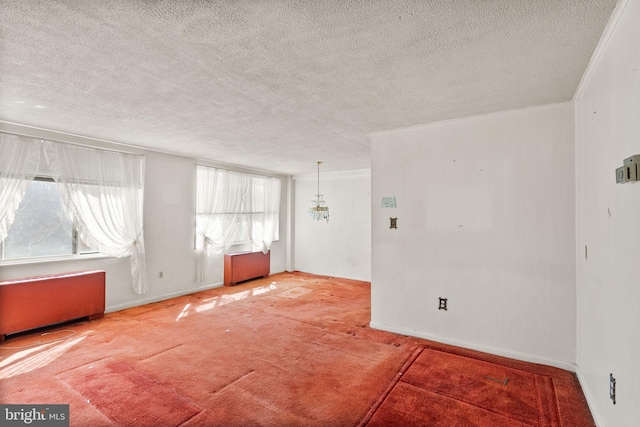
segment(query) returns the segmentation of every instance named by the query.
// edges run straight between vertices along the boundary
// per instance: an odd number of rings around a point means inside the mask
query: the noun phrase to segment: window
[[[62,197],[57,188],[57,184],[49,179],[39,178],[30,182],[16,214],[14,222],[9,229],[7,237],[2,243],[2,260],[9,260],[45,257],[66,256],[80,254],[95,253],[82,242],[66,212]]]
[[[279,211],[281,182],[279,178],[249,174],[202,166],[198,166],[197,175],[196,222],[199,240],[198,248],[214,247],[219,250],[228,248],[232,244],[251,242],[254,250],[267,251],[272,241],[279,239]]]
[[[263,230],[264,217],[268,210],[268,204],[265,198],[265,186],[270,178],[257,176],[248,176],[247,189],[244,193],[238,211],[234,213],[238,215],[238,220],[235,231],[234,243],[244,243],[251,242],[254,236],[262,236]],[[279,235],[277,227],[272,239],[277,240]],[[278,179],[277,185],[281,185]]]
[[[90,252],[71,224],[76,224],[87,242],[101,254],[108,256],[130,256],[134,292],[141,295],[147,291],[143,229],[144,183],[144,155],[135,154],[8,134],[0,132],[0,247],[0,260],[18,260],[48,256],[69,257]],[[36,179],[44,174],[56,181]]]

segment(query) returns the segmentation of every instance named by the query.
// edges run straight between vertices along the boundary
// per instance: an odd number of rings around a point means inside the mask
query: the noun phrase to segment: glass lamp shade
[[[329,209],[326,205],[321,194],[315,194],[308,211],[309,215],[315,220],[319,221],[325,219],[328,223],[329,219]]]

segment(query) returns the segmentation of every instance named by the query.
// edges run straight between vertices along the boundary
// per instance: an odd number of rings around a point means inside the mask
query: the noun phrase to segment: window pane
[[[79,254],[90,254],[97,253],[97,251],[92,249],[78,236],[78,246],[79,246],[78,250]]]
[[[72,231],[72,224],[65,211],[61,195],[58,191],[54,182],[44,181],[32,181],[28,187],[19,208],[14,222],[9,230],[8,235],[4,242],[4,259],[10,259],[73,254]]]
[[[236,226],[234,241],[236,243],[248,241],[250,240],[250,224],[249,220],[248,215],[243,214],[239,216],[237,225]]]
[[[252,208],[252,212],[265,212],[265,193],[264,188],[265,180],[260,178],[254,178],[253,183],[253,193],[252,195],[253,199]]]

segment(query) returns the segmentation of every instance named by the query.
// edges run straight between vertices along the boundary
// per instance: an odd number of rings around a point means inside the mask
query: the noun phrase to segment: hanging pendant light
[[[320,221],[318,220],[325,219],[328,223],[329,219],[329,209],[326,205],[322,195],[319,189],[319,169],[322,162],[318,161],[317,164],[318,171],[317,174],[317,194],[315,194],[308,211],[309,215],[315,220]]]

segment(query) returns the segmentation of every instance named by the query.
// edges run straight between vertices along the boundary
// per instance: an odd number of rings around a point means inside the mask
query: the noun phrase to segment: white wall
[[[107,311],[113,311],[221,285],[223,281],[223,254],[211,255],[204,284],[196,282],[196,255],[194,249],[195,217],[195,174],[196,160],[183,157],[120,146],[81,137],[40,130],[4,123],[0,123],[0,130],[89,145],[117,149],[145,154],[145,169],[144,229],[149,292],[140,296],[133,292],[129,258],[109,258],[42,262],[0,266],[0,280],[75,271],[99,269],[106,271],[106,299]],[[285,271],[285,243],[287,239],[287,199],[287,178],[282,176],[282,186],[280,241],[274,242],[271,248],[271,273]],[[230,248],[229,252],[250,249],[240,246]],[[158,277],[162,270],[163,278]]]
[[[640,1],[623,1],[619,5],[576,95],[577,155],[577,240],[576,249],[577,271],[577,352],[578,374],[597,422],[602,426],[640,426],[640,270],[640,184],[615,184],[615,169],[623,164],[623,159],[640,153]],[[617,380],[617,402],[615,406],[609,398],[609,376],[611,372]],[[589,249],[585,259],[585,245]]]
[[[299,175],[294,177],[294,246],[293,253],[295,270],[322,275],[371,281],[371,180],[370,169],[335,173],[320,173],[320,191],[330,210],[330,221],[315,221],[306,213],[314,196],[317,192],[317,174]]]
[[[574,370],[576,321],[575,301],[574,164],[574,112],[572,102],[468,118],[372,135],[372,327],[388,330]],[[396,196],[397,208],[381,208],[383,196]],[[448,298],[449,311],[438,310],[438,297]],[[398,217],[398,230],[389,229],[389,217]]]

